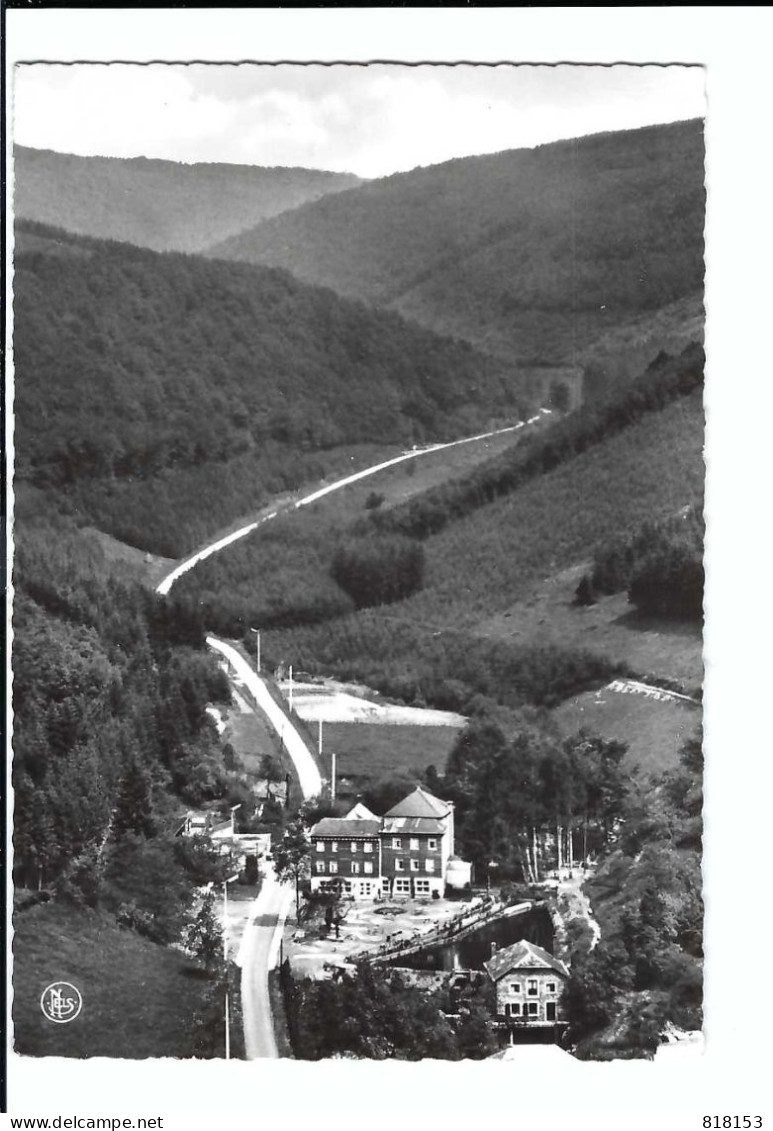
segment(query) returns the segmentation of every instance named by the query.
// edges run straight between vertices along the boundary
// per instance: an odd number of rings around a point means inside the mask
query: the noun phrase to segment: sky
[[[14,139],[17,144],[75,154],[123,157],[145,156],[188,162],[204,161],[267,166],[300,166],[377,177],[455,158],[519,148],[586,134],[704,116],[704,72],[699,67],[661,66],[424,66],[180,65],[84,64],[67,66],[47,63],[17,66],[14,78]]]

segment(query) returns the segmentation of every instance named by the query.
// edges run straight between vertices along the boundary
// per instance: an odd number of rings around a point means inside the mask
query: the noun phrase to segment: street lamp
[[[250,628],[250,631],[256,634],[256,670],[258,674],[261,672],[261,638],[259,629]]]
[[[498,862],[494,861],[489,861],[486,868],[487,890],[487,895],[489,895],[491,890],[490,875],[490,869],[498,867]]]

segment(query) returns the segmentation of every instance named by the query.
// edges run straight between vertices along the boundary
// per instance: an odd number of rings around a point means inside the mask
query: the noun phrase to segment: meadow
[[[373,725],[365,723],[326,723],[324,729],[324,745],[323,754],[324,774],[329,780],[331,773],[331,752],[336,752],[338,786],[337,797],[355,800],[357,795],[378,781],[392,777],[420,778],[429,765],[434,765],[439,773],[443,773],[448,755],[460,730],[452,726]]]
[[[116,924],[115,918],[106,912],[80,909],[64,903],[49,902],[15,915],[13,980],[14,998],[14,1047],[19,1054],[32,1056],[145,1058],[190,1056],[193,1019],[201,1007],[206,986],[193,965],[180,951],[158,945]],[[81,1015],[68,1025],[54,1024],[46,1019],[38,1005],[42,991],[54,981],[68,981],[78,988],[84,1000]]]
[[[563,736],[573,735],[583,728],[606,739],[616,739],[627,744],[626,763],[628,767],[638,766],[643,774],[658,773],[675,768],[678,764],[680,749],[700,725],[700,708],[681,701],[654,701],[642,695],[624,694],[604,688],[568,699],[553,710],[552,716]]]

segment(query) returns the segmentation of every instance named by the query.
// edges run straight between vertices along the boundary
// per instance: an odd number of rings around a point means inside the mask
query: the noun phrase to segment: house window
[[[316,851],[319,852],[323,852],[325,847],[323,842],[321,841],[316,841]]]
[[[425,880],[415,880],[415,890],[417,894],[429,894],[430,888],[429,881]]]
[[[365,842],[363,846],[363,850],[366,854],[373,852],[373,844],[370,842]]]
[[[520,1003],[508,1003],[505,1007],[505,1011],[507,1015],[518,1016],[520,1015],[521,1009]]]
[[[521,983],[512,983],[510,987],[512,993],[521,993]]]
[[[338,866],[337,862],[329,862],[329,872],[332,874],[336,874],[338,871]]]
[[[556,1021],[556,1002],[548,1002],[546,1005],[546,1020],[551,1021]]]
[[[437,840],[433,838],[430,838],[427,843],[428,849],[433,851],[437,850]]]
[[[324,873],[325,867],[323,862],[316,862],[316,871],[319,875],[319,873]]]
[[[411,851],[419,851],[419,842],[418,838],[410,838],[409,845]]]
[[[358,844],[356,841],[352,841],[354,842],[351,842],[351,851],[352,853],[356,853],[358,849]]]
[[[359,874],[360,866],[358,862],[352,862],[351,867],[351,871],[353,875]]]
[[[400,860],[396,860],[394,863],[395,869],[397,871],[404,871],[404,861]]]
[[[406,879],[407,880],[395,880],[394,885],[394,890],[396,894],[410,894],[411,881]]]
[[[392,849],[402,849],[402,842],[401,838],[393,837],[392,840]]]
[[[528,979],[528,994],[531,996],[536,996],[538,992],[538,984],[536,979]]]
[[[434,872],[435,864],[434,860],[429,859],[425,859],[425,868],[427,872]]]
[[[362,882],[360,890],[362,895],[366,896],[370,896],[371,894],[372,887],[371,883]]]
[[[373,874],[373,864],[370,862],[365,862],[363,867],[366,874]]]
[[[556,991],[556,983],[554,982],[549,982],[551,983],[547,983],[547,991],[551,993],[555,993]]]
[[[419,861],[414,859],[410,859],[410,870],[413,872],[419,872]]]
[[[529,1016],[537,1016],[538,1012],[539,1006],[537,1002],[528,1002],[528,1012]]]
[[[338,851],[338,842],[336,841],[332,841],[331,844],[331,851],[334,852],[334,853]]]

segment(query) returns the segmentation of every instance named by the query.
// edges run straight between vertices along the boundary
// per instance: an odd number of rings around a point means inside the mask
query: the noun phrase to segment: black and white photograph
[[[643,1061],[674,1071],[704,1056],[704,765],[705,305],[707,72],[698,59],[651,63],[533,62],[509,48],[497,63],[448,60],[21,60],[11,68],[8,164],[12,285],[12,931],[12,1053],[27,1060],[220,1061],[490,1062],[522,1083],[535,1070],[573,1080],[591,1062]]]

